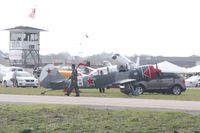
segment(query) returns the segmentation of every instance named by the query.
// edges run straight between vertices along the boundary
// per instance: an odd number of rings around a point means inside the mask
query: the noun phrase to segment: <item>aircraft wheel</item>
[[[180,95],[182,91],[181,92],[181,87],[179,86],[174,86],[172,89],[172,94],[175,95]]]

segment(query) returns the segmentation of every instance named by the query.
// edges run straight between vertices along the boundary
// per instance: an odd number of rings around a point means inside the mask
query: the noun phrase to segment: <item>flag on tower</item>
[[[85,36],[86,38],[90,38],[89,37],[86,33]]]
[[[36,8],[33,8],[31,13],[29,15],[30,18],[34,19],[35,17]]]

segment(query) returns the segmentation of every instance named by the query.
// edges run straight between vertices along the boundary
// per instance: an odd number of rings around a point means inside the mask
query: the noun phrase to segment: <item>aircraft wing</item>
[[[124,80],[119,80],[115,82],[113,82],[109,84],[103,85],[103,87],[110,87],[114,85],[122,85],[128,83],[135,82],[137,80],[135,79],[122,79]]]
[[[124,84],[132,82],[135,82],[137,80],[135,79],[124,79],[122,80],[116,81],[116,84],[121,84],[119,85]]]
[[[59,84],[65,82],[65,79],[60,79],[62,80],[58,80],[50,81],[51,84]]]

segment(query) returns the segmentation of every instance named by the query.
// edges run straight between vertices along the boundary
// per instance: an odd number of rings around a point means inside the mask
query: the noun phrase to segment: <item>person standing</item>
[[[100,93],[105,93],[105,88],[104,87],[100,87],[99,90]],[[101,77],[103,75],[103,71],[101,69],[100,73]]]
[[[17,74],[16,69],[13,73],[12,78],[13,83],[13,87],[16,87],[17,85],[17,76],[16,78]]]
[[[79,92],[78,83],[77,85],[78,77],[78,73],[75,67],[75,64],[72,64],[71,68],[72,66],[72,72],[70,77],[68,78],[72,80],[71,81],[67,92],[66,95],[69,96],[73,89],[75,89],[76,95],[76,96],[80,96]]]

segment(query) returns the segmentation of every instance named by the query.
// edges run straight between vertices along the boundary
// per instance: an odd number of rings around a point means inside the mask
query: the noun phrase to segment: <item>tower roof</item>
[[[8,59],[8,56],[5,54],[0,50],[0,59]]]
[[[29,30],[34,31],[48,31],[46,30],[37,28],[26,26],[17,26],[13,28],[3,29],[6,30],[13,31],[26,30],[31,31]]]

